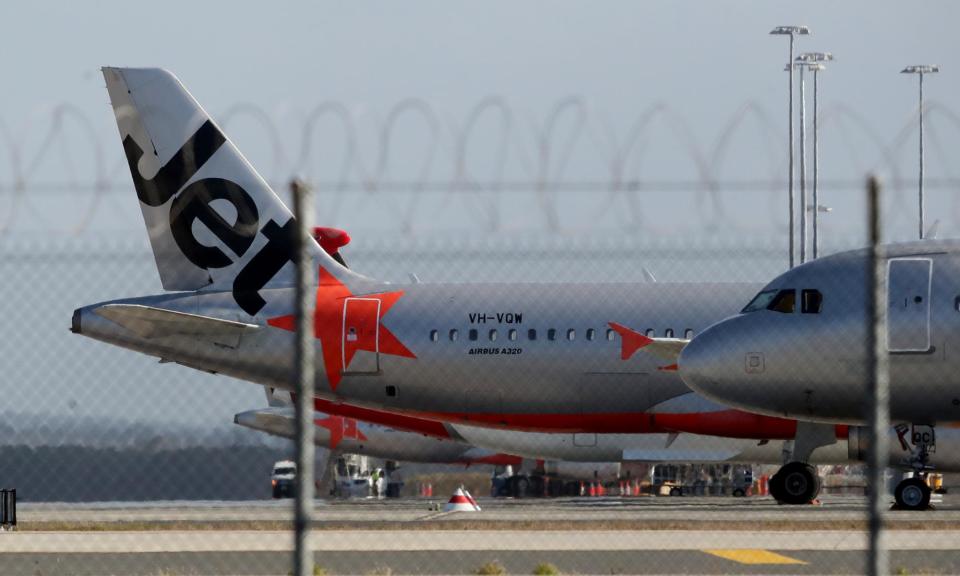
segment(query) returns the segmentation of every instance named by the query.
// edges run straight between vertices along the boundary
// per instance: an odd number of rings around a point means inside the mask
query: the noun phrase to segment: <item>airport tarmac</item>
[[[313,544],[318,564],[331,574],[470,574],[487,562],[497,562],[512,573],[530,573],[538,563],[552,563],[565,573],[720,574],[856,574],[864,571],[865,533],[861,530],[866,500],[862,497],[826,496],[821,506],[781,507],[766,498],[593,498],[519,501],[480,499],[481,513],[444,513],[430,509],[442,500],[362,500],[319,502]],[[285,528],[291,513],[290,501],[254,502],[172,502],[80,504],[22,504],[19,532],[0,534],[0,574],[288,574],[293,537]],[[893,570],[905,573],[960,574],[960,509],[946,497],[930,512],[892,512],[889,539]]]
[[[315,516],[316,528],[357,529],[437,529],[522,527],[553,530],[618,529],[695,529],[718,526],[727,529],[793,529],[799,527],[810,529],[834,529],[854,526],[863,522],[866,498],[862,496],[824,495],[819,506],[781,506],[768,497],[623,497],[542,499],[532,498],[522,500],[478,498],[483,511],[471,514],[440,512],[447,498],[419,499],[362,499],[317,501]],[[241,524],[252,529],[283,528],[275,525],[292,521],[293,500],[264,500],[260,501],[180,501],[85,503],[22,503],[18,510],[22,527],[97,529],[134,527],[195,529],[216,528],[218,524]],[[889,519],[895,527],[903,529],[928,529],[942,526],[960,528],[960,497],[934,495],[935,513],[899,511],[890,514]]]

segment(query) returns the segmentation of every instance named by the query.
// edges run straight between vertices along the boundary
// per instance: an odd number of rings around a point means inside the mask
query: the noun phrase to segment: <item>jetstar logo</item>
[[[321,341],[323,360],[330,388],[335,390],[358,350],[411,358],[417,358],[398,338],[382,325],[382,318],[403,295],[402,291],[366,294],[359,298],[365,301],[374,301],[379,304],[370,310],[376,318],[359,318],[361,325],[373,323],[371,331],[357,331],[352,325],[353,317],[347,317],[349,299],[354,297],[349,288],[324,269],[320,267],[314,318],[314,336]],[[295,319],[292,314],[268,319],[268,325],[291,331],[295,331]]]
[[[360,441],[366,441],[367,437],[360,431],[356,420],[351,419],[338,416],[329,416],[323,419],[319,419],[315,420],[315,424],[330,431],[330,439],[329,448],[334,451],[344,438],[353,439]]]
[[[144,151],[129,135],[124,138],[123,145],[138,197],[146,206],[157,207],[170,203],[169,222],[172,236],[182,254],[197,267],[205,270],[228,267],[236,260],[219,247],[203,245],[194,235],[193,224],[201,221],[239,260],[250,248],[259,231],[269,240],[244,266],[235,277],[232,289],[235,301],[247,314],[254,315],[266,304],[259,292],[291,258],[294,221],[291,217],[283,226],[271,219],[260,227],[260,215],[255,201],[245,189],[233,182],[219,178],[201,178],[183,187],[204,165],[227,140],[211,121],[207,120],[151,179],[146,179],[140,174],[139,163]],[[236,211],[236,222],[230,223],[211,206],[214,201],[227,201]]]

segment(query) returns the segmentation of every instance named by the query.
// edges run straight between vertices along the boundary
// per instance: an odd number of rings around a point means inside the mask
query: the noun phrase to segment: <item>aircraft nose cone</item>
[[[687,386],[709,398],[722,402],[726,401],[727,384],[736,377],[733,358],[734,353],[721,325],[709,329],[698,335],[684,348],[678,361],[679,374]]]

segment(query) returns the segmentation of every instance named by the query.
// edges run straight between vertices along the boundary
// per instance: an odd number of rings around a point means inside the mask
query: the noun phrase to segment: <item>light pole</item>
[[[900,72],[904,74],[917,74],[919,77],[919,184],[918,188],[919,204],[919,238],[924,239],[924,194],[923,190],[924,174],[923,131],[923,80],[925,74],[939,73],[940,69],[939,65],[913,65],[905,68]]]
[[[813,212],[813,238],[812,255],[813,259],[817,259],[819,255],[819,221],[818,217],[819,209],[819,197],[818,192],[819,170],[818,99],[819,88],[818,83],[819,71],[826,69],[822,63],[834,60],[832,53],[826,52],[809,52],[798,55],[797,60],[805,64],[814,74],[813,129],[814,133],[813,152],[813,204],[815,208]]]
[[[810,35],[809,27],[804,26],[779,26],[770,31],[770,35],[788,35],[790,39],[789,46],[789,55],[787,66],[789,73],[788,130],[788,157],[788,185],[789,207],[789,268],[794,267],[795,243],[795,205],[796,201],[793,187],[794,175],[794,147],[793,124],[793,87],[794,83],[793,68],[795,35]]]

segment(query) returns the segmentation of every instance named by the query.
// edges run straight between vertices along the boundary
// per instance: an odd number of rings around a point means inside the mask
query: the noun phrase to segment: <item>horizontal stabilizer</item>
[[[242,333],[260,329],[258,325],[239,322],[140,305],[126,304],[106,304],[95,309],[95,313],[133,332],[139,336],[146,339],[177,335],[208,336],[232,336],[239,337]]]

